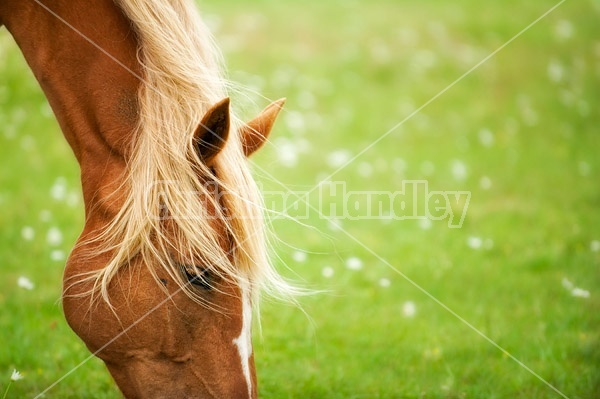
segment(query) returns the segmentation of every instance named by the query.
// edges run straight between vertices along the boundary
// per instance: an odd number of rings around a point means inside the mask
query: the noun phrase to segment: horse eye
[[[182,268],[184,274],[189,283],[206,290],[211,290],[213,287],[214,279],[212,273],[207,269],[200,270],[196,267],[192,266],[185,266],[185,264]]]

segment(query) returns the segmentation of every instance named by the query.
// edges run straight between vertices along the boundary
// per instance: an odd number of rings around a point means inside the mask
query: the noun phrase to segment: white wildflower
[[[391,165],[393,170],[397,173],[402,173],[406,171],[407,165],[406,161],[403,158],[397,157],[392,160]]]
[[[430,161],[423,161],[420,168],[422,173],[427,176],[433,175],[433,174],[435,171],[435,165]]]
[[[405,317],[410,318],[414,317],[416,313],[416,306],[414,302],[412,301],[405,301],[402,307],[402,312]]]
[[[301,107],[305,109],[310,109],[314,108],[316,104],[316,100],[314,95],[310,91],[304,90],[298,94],[297,101],[297,102],[300,106]]]
[[[566,40],[572,37],[574,32],[574,28],[572,23],[568,20],[562,19],[557,22],[555,26],[555,33],[558,38],[562,40]]]
[[[548,64],[547,71],[548,75],[551,81],[557,83],[563,80],[564,74],[565,74],[564,69],[562,65],[559,61],[555,60],[553,60]]]
[[[56,246],[61,244],[63,240],[63,236],[61,231],[56,227],[51,227],[48,231],[47,236],[47,240],[48,244],[52,246]]]
[[[32,281],[26,277],[24,276],[20,276],[17,281],[17,285],[21,288],[28,290],[32,290],[34,289],[34,285]]]
[[[17,381],[23,379],[24,377],[20,372],[15,369],[14,368],[11,377],[11,381]]]
[[[334,274],[334,270],[332,267],[326,266],[328,267],[323,268],[322,273],[323,277],[327,278],[331,278]]]
[[[35,236],[35,232],[33,228],[30,226],[24,226],[21,231],[21,235],[23,239],[27,241],[31,241],[33,240]]]
[[[473,249],[479,249],[481,248],[483,244],[483,240],[479,237],[474,236],[470,236],[469,238],[468,236],[467,242],[468,246]]]
[[[494,135],[489,129],[485,128],[480,130],[478,134],[480,143],[485,147],[489,147],[493,146],[495,139],[494,140]]]
[[[566,278],[562,278],[562,285],[566,290],[570,291],[571,295],[575,297],[584,298],[588,298],[590,297],[590,293],[589,291],[575,286],[571,281]]]
[[[307,257],[307,256],[306,252],[300,251],[295,251],[292,255],[292,259],[297,262],[301,263],[306,261]]]
[[[42,210],[39,215],[39,217],[40,221],[47,222],[52,218],[52,213],[48,210]]]
[[[390,287],[391,283],[391,281],[387,278],[381,278],[379,281],[379,285],[384,288]]]
[[[67,194],[67,182],[66,178],[62,177],[58,177],[55,182],[51,188],[50,193],[53,199],[60,201],[64,200]]]
[[[297,165],[298,161],[298,150],[292,141],[284,138],[276,141],[274,146],[278,149],[276,153],[282,165],[286,167],[293,167]]]
[[[349,162],[352,158],[352,154],[349,150],[343,149],[338,149],[328,154],[327,158],[327,162],[330,167],[334,168],[338,168],[343,166]]]
[[[52,250],[50,254],[50,259],[53,261],[61,261],[65,260],[66,257],[64,251],[60,250]]]
[[[585,298],[589,298],[590,296],[590,292],[586,290],[576,287],[571,291],[572,296],[576,297]]]
[[[358,166],[358,174],[363,177],[367,178],[372,176],[373,172],[373,165],[367,162],[360,162]]]
[[[431,228],[432,226],[432,222],[430,219],[426,218],[421,218],[423,219],[419,219],[418,223],[419,227],[423,230],[427,230]]]
[[[453,177],[458,181],[462,181],[466,179],[468,173],[467,172],[467,168],[464,162],[463,162],[459,160],[453,160],[451,165],[451,169]]]
[[[300,112],[294,111],[287,111],[284,116],[284,121],[289,129],[290,130],[295,133],[300,133],[304,131],[306,127],[306,122],[304,116]]]
[[[491,188],[492,184],[492,182],[490,178],[486,176],[482,176],[480,180],[480,186],[483,190],[487,190]]]
[[[66,200],[67,205],[71,207],[75,207],[79,205],[80,201],[80,195],[77,191],[72,191],[67,195]]]
[[[362,260],[357,257],[351,257],[346,260],[346,267],[351,270],[358,270],[362,269],[363,265],[363,264]]]
[[[569,280],[567,278],[563,278],[561,283],[564,288],[568,290],[572,290],[574,287],[573,283]]]

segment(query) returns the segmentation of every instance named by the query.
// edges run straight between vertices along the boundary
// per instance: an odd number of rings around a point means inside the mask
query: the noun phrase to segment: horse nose
[[[159,361],[147,358],[141,358],[121,364],[107,364],[110,373],[126,398],[144,398],[167,399],[175,398],[194,399],[256,399],[256,392],[248,387],[245,377],[236,370],[212,370],[206,368],[202,369],[192,362],[182,364],[169,361]]]

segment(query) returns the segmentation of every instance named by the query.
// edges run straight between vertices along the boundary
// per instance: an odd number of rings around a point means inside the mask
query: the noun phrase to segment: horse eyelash
[[[213,289],[212,282],[213,276],[207,268],[201,271],[195,266],[182,265],[181,268],[184,275],[188,282],[207,291]],[[191,269],[193,268],[199,271],[199,273],[195,274],[190,273],[189,269]]]

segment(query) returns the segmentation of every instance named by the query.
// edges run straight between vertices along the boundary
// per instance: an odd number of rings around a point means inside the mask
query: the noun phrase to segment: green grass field
[[[454,85],[456,80],[554,6],[556,2],[396,1],[288,1],[276,0],[212,2],[204,0],[200,6],[225,53],[231,79],[241,85],[233,103],[249,119],[269,99],[289,97],[269,146],[253,159],[257,178],[267,192],[309,192],[325,179],[345,183],[348,191],[400,192],[405,181],[426,180],[430,191],[469,191],[471,196],[461,228],[450,228],[447,220],[326,220],[313,209],[299,222],[272,214],[274,260],[281,272],[301,286],[325,292],[300,299],[302,308],[266,299],[262,305],[262,333],[257,326],[254,339],[260,393],[263,398],[550,398],[593,399],[600,395],[600,1],[566,1]],[[83,224],[78,167],[43,96],[7,31],[0,31],[0,397],[6,392],[14,368],[25,376],[11,384],[5,398],[33,397],[78,367],[44,396],[48,398],[116,398],[120,396],[100,360],[94,359],[64,321],[60,305],[61,274],[66,257]],[[308,193],[309,204],[319,207],[319,190]],[[385,134],[383,138],[341,170],[336,170]],[[422,194],[410,206],[424,207]],[[306,204],[289,211],[302,216]],[[463,200],[451,209],[456,213],[466,204]]]

